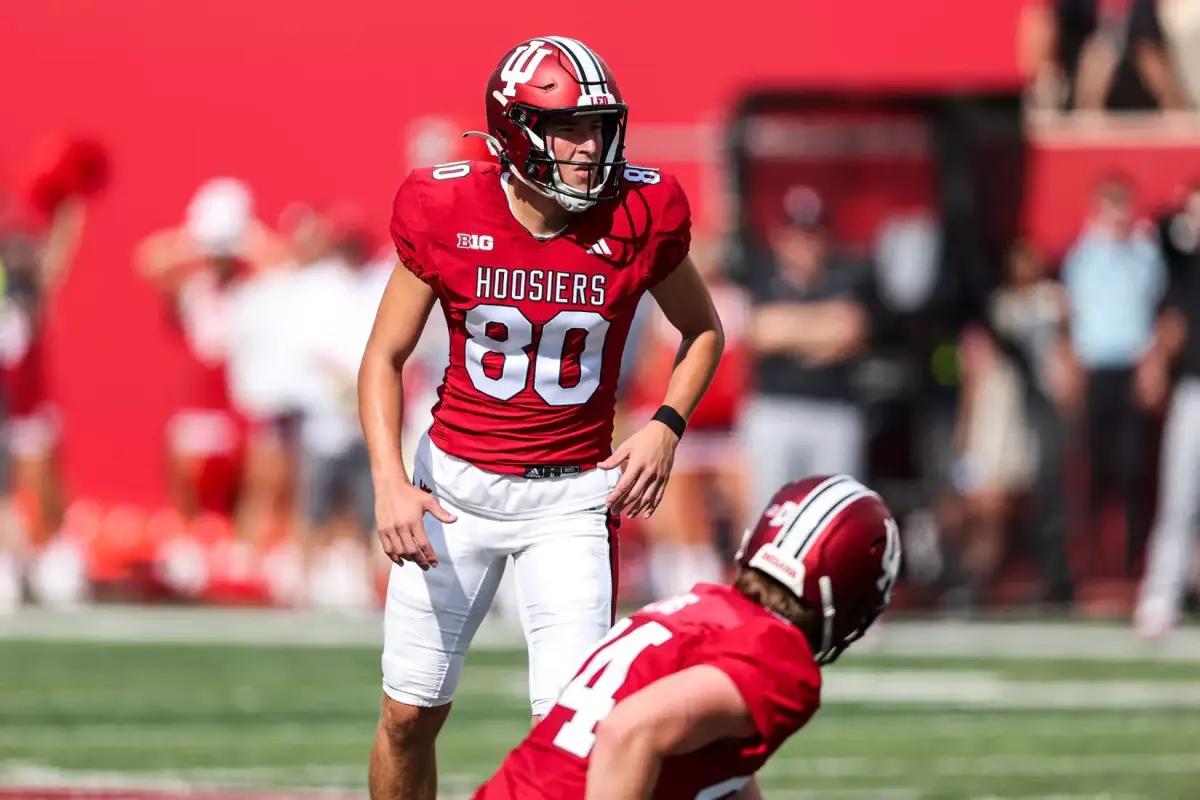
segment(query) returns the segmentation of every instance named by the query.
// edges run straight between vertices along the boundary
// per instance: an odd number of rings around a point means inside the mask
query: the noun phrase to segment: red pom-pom
[[[46,216],[50,216],[61,202],[72,196],[93,196],[103,190],[107,184],[110,172],[107,152],[98,142],[82,137],[52,136],[40,141],[24,167],[23,193],[29,205]]]

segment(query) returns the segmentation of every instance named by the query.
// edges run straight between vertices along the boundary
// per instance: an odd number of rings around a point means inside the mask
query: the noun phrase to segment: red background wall
[[[46,132],[65,131],[92,133],[111,150],[114,177],[108,191],[93,204],[81,252],[49,318],[52,386],[65,415],[65,471],[73,494],[152,505],[164,499],[159,451],[162,425],[171,406],[173,349],[157,297],[130,269],[131,246],[144,234],[180,219],[190,194],[202,180],[221,173],[243,177],[254,187],[263,216],[270,221],[288,201],[351,198],[375,214],[383,234],[391,193],[403,175],[405,127],[422,115],[445,115],[465,126],[477,127],[483,80],[508,45],[534,34],[556,32],[582,37],[607,58],[632,106],[629,155],[636,160],[640,125],[715,121],[747,88],[814,86],[935,89],[1015,87],[1017,80],[1015,37],[1020,0],[953,1],[783,0],[707,5],[681,0],[562,6],[563,22],[530,23],[547,8],[490,2],[410,3],[393,0],[171,0],[8,0],[0,5],[3,122],[0,134],[0,183]],[[695,163],[662,164],[680,172],[694,197],[701,179]]]

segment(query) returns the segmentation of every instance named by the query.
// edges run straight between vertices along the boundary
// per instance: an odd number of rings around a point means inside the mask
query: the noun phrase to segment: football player
[[[476,793],[475,800],[702,800],[762,798],[753,775],[781,745],[810,719],[820,705],[821,666],[830,663],[866,630],[887,605],[900,562],[899,533],[886,506],[876,494],[847,475],[811,478],[788,484],[777,492],[738,553],[739,572],[732,586],[699,584],[690,592],[652,604],[617,624],[592,652],[546,717],[505,760],[496,774]]]
[[[529,651],[532,714],[544,715],[586,653],[611,625],[616,582],[615,514],[649,515],[660,502],[677,443],[719,360],[724,336],[704,283],[688,259],[691,213],[678,181],[657,169],[627,165],[623,155],[627,110],[611,71],[593,51],[574,39],[549,36],[523,42],[503,57],[486,86],[487,145],[499,161],[459,162],[413,171],[396,195],[390,230],[402,265],[390,278],[359,373],[360,414],[371,455],[378,535],[393,561],[385,614],[382,712],[370,763],[372,797],[434,798],[436,790],[434,740],[447,715],[465,652],[492,600],[508,558],[512,559],[521,619]],[[614,403],[620,358],[638,299],[649,290],[683,339],[662,407],[613,452]],[[436,300],[450,331],[449,361],[429,431],[417,447],[411,483],[400,455],[401,371]]]

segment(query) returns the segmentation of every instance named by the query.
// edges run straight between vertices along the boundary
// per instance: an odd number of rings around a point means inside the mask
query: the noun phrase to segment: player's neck
[[[502,182],[508,198],[510,210],[518,222],[535,237],[548,238],[557,235],[569,224],[572,215],[555,200],[539,193],[515,177],[509,176],[508,180]]]

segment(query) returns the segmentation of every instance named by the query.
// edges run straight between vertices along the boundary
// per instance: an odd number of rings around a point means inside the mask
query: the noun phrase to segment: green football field
[[[947,648],[937,625],[902,630],[907,647],[880,647],[848,656],[827,671],[826,705],[811,724],[792,739],[760,775],[768,798],[1105,798],[1200,798],[1200,651],[1200,647],[1167,654],[1088,646],[1095,641],[1116,641],[1117,632],[1076,626],[1038,628],[1050,649],[1068,637],[1080,646],[1048,655],[1033,641],[1017,658],[1002,657],[1004,636],[1021,641],[1021,626],[971,627],[973,639]],[[295,643],[287,643],[287,626],[304,626],[302,617],[278,621],[266,644],[252,644],[252,631],[235,643],[77,640],[68,632],[51,640],[23,638],[20,628],[0,637],[0,786],[97,786],[176,790],[189,786],[339,789],[337,796],[364,796],[365,765],[378,705],[378,654],[375,646],[325,640],[314,646],[299,627]],[[499,644],[473,652],[440,748],[444,798],[465,797],[527,729],[524,652]]]

